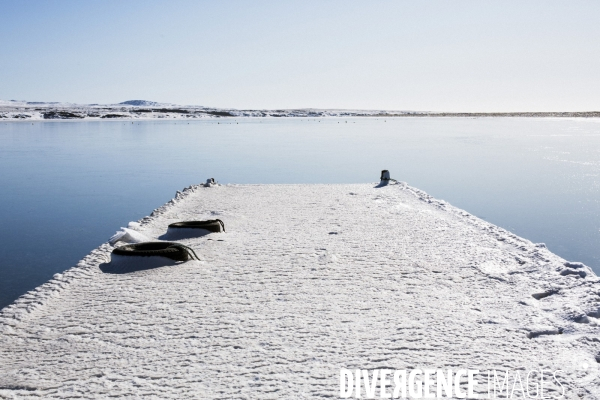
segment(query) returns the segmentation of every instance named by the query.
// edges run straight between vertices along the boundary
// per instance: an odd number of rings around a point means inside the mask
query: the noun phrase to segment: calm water
[[[552,251],[570,260],[581,261],[600,271],[600,120],[560,119],[492,118],[485,119],[445,118],[358,119],[260,119],[231,121],[157,122],[24,122],[0,123],[0,307],[73,265],[91,250],[107,240],[119,227],[144,216],[174,196],[176,190],[213,176],[222,183],[349,183],[377,181],[381,169],[390,169],[393,178],[405,181],[493,223],[499,225],[535,242],[545,242]]]

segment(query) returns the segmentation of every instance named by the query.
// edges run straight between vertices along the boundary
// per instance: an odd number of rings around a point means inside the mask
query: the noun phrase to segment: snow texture
[[[339,397],[339,368],[360,369],[466,368],[483,370],[561,370],[568,399],[600,399],[598,368],[599,353],[600,283],[594,273],[583,264],[563,260],[541,245],[529,242],[405,184],[383,185],[258,185],[194,186],[179,192],[173,200],[129,228],[155,240],[166,232],[169,222],[218,218],[224,221],[228,231],[180,240],[195,250],[202,260],[121,273],[108,268],[112,246],[106,242],[71,269],[24,295],[0,313],[0,398],[14,399],[82,397],[272,399]],[[547,395],[557,399],[557,388],[549,384]],[[482,383],[476,388],[482,398],[488,392]]]
[[[152,241],[152,239],[145,235],[139,232],[129,228],[122,227],[120,231],[116,232],[109,240],[109,244],[114,245],[120,241],[126,243],[140,243],[145,242]]]

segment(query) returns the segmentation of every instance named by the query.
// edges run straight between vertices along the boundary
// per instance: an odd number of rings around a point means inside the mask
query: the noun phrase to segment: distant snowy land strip
[[[80,104],[49,102],[6,101],[0,101],[0,121],[35,120],[96,120],[119,119],[181,119],[186,120],[206,118],[247,117],[295,117],[314,118],[337,117],[585,117],[600,117],[600,111],[578,112],[514,112],[492,113],[459,113],[416,111],[356,110],[324,109],[313,109],[309,108],[299,109],[253,110],[228,109],[197,106],[186,106],[142,100],[131,100],[116,104]]]
[[[511,398],[525,398],[523,386],[531,371],[545,371],[544,398],[600,399],[600,279],[584,264],[563,260],[542,245],[530,242],[405,184],[378,187],[372,184],[345,185],[261,185],[191,186],[147,217],[128,226],[132,233],[153,239],[160,238],[172,222],[218,218],[224,221],[227,232],[180,240],[195,250],[201,260],[127,273],[102,273],[114,246],[106,242],[74,266],[0,311],[0,399],[81,398],[181,398],[262,399],[339,398],[340,370],[411,369],[475,369],[481,371],[475,397],[488,398],[487,371],[510,372]],[[561,387],[551,379],[556,370]]]

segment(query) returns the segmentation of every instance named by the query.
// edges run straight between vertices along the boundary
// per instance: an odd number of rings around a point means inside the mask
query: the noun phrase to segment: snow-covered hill
[[[66,120],[99,119],[188,119],[234,117],[330,117],[408,115],[412,112],[361,111],[357,110],[282,109],[276,110],[251,110],[223,109],[199,106],[185,106],[142,100],[130,100],[117,104],[110,104],[106,105],[94,104],[84,105],[80,104],[13,101],[0,101],[0,120],[48,120],[61,119]]]
[[[506,116],[531,117],[600,117],[600,112],[525,112],[503,113],[458,113],[414,111],[365,110],[317,109],[308,108],[300,109],[251,110],[229,109],[186,105],[186,106],[143,100],[130,100],[115,104],[75,104],[71,103],[12,101],[0,101],[0,121],[37,120],[96,120],[119,119],[175,119],[186,120],[203,118],[246,117],[291,117],[312,118],[345,117],[419,117],[427,116],[442,117],[452,116],[457,117],[483,117]]]

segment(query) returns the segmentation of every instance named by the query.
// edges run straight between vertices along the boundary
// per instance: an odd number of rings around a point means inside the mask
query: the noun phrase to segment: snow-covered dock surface
[[[141,222],[137,230],[153,239],[165,234],[168,224],[176,221],[221,218],[228,231],[179,241],[193,248],[202,260],[128,273],[104,273],[101,269],[113,247],[106,243],[68,271],[16,301],[0,313],[0,398],[107,397],[112,396],[160,398],[241,398],[274,399],[339,397],[339,368],[362,369],[465,368],[483,370],[561,370],[566,398],[600,399],[599,354],[600,281],[587,266],[564,261],[541,245],[536,245],[403,184],[377,188],[372,184],[352,185],[230,185],[210,188],[190,187]],[[560,390],[548,380],[546,396],[559,399]],[[484,397],[488,391],[484,382],[475,389]]]

